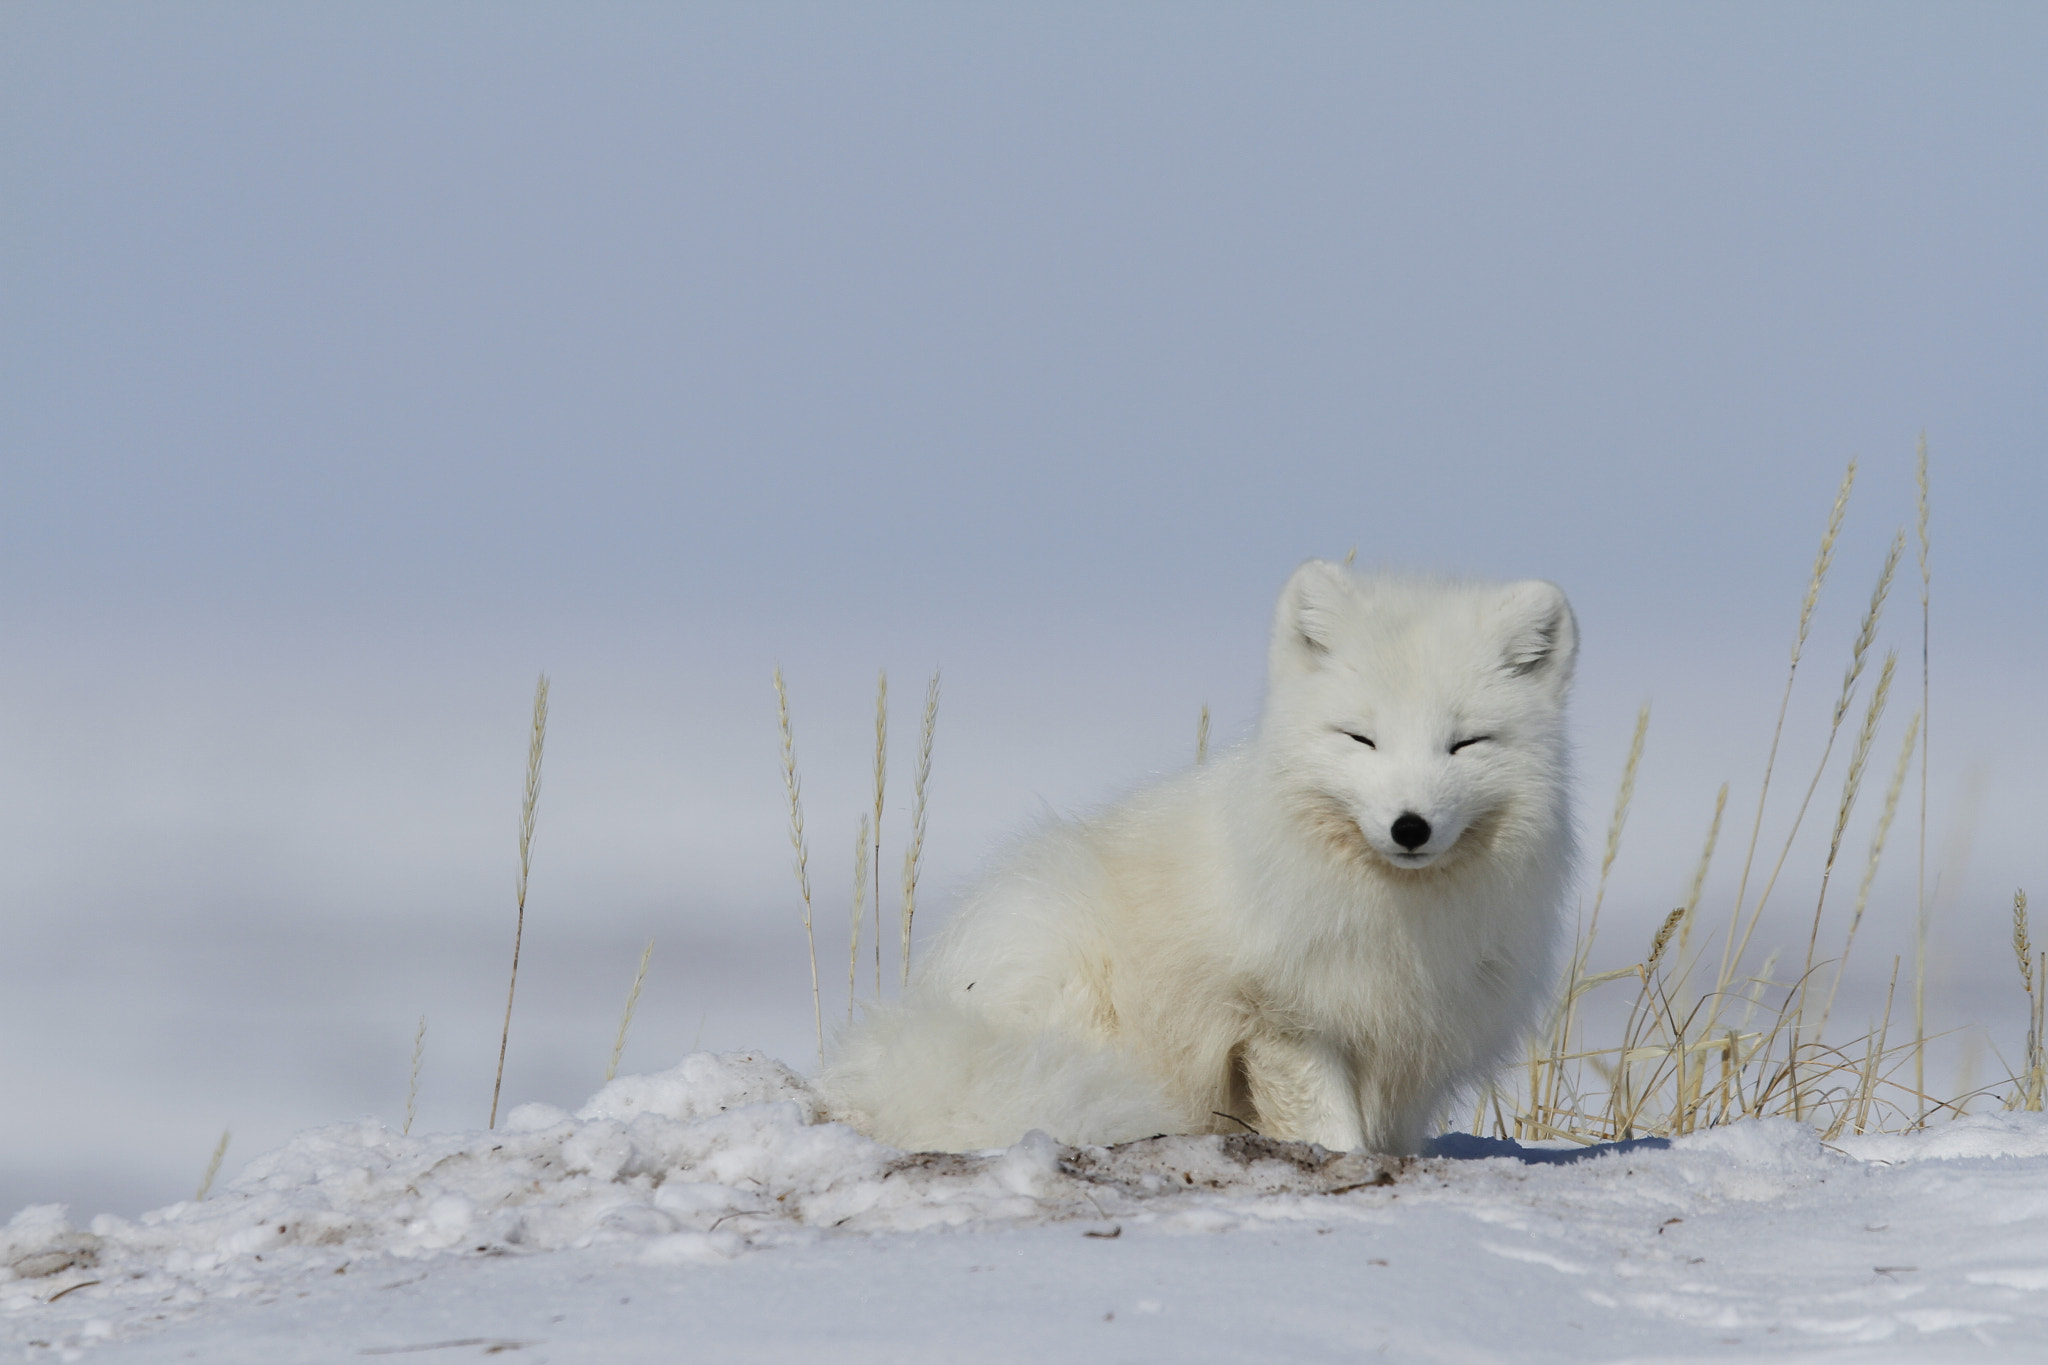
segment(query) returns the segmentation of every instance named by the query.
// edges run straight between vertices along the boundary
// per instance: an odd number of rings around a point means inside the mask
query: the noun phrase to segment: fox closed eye
[[[1376,745],[1372,739],[1363,735],[1348,731],[1342,731],[1347,737],[1371,749],[1376,749]]]
[[[1454,742],[1449,749],[1449,753],[1455,755],[1463,750],[1482,743],[1490,742],[1493,737],[1489,735],[1481,735]]]

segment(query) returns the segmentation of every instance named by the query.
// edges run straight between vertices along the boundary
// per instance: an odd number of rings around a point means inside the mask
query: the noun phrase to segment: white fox
[[[1009,1144],[1035,1127],[1066,1143],[1108,1144],[1163,1133],[1253,1131],[1336,1149],[1415,1153],[1451,1095],[1501,1062],[1548,993],[1561,900],[1574,862],[1563,711],[1577,650],[1576,622],[1562,591],[1546,582],[1476,585],[1358,574],[1312,560],[1292,575],[1275,609],[1263,719],[1250,741],[1088,819],[1049,822],[1018,846],[947,926],[901,1002],[877,1008],[841,1039],[821,1083],[837,1114],[872,1136],[905,1149],[966,1150]]]

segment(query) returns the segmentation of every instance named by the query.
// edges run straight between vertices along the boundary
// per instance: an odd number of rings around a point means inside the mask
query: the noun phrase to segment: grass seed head
[[[1687,915],[1689,907],[1681,906],[1674,909],[1666,916],[1653,940],[1650,952],[1644,963],[1645,972],[1654,971],[1663,955],[1671,937]]]
[[[2034,988],[2033,954],[2028,931],[2027,898],[2023,889],[2016,889],[2013,910],[2013,946],[2026,989],[2031,994]]]
[[[1807,590],[1803,601],[1791,659],[1796,667],[1809,632],[1811,621],[1825,578],[1831,567],[1835,544],[1842,526],[1857,470],[1857,462],[1852,458],[1848,464],[1830,513],[1826,529],[1819,547]]]

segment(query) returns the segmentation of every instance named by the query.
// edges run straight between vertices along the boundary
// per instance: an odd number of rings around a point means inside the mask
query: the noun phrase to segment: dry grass
[[[854,1021],[862,943],[870,888],[874,895],[874,960],[876,997],[881,997],[883,966],[880,893],[881,831],[887,789],[888,681],[885,671],[878,673],[874,726],[872,808],[860,814],[854,845],[852,871],[853,893],[848,924],[847,1021]],[[928,822],[928,805],[936,724],[940,698],[940,674],[935,670],[928,683],[912,783],[912,810],[905,840],[899,932],[902,984],[908,984],[914,916]],[[811,966],[814,1012],[821,1065],[825,1049],[807,844],[799,773],[795,756],[786,685],[779,666],[774,674],[781,742],[782,773],[786,792],[790,832]]]
[[[409,1073],[405,1117],[402,1134],[408,1135],[416,1117],[419,1080],[423,1056],[428,1016],[422,1014],[418,1022]]]
[[[1915,1091],[1925,1094],[1925,990],[1930,909],[1927,882],[1928,749],[1930,721],[1931,576],[1930,557],[1930,502],[1927,441],[1924,429],[1918,439],[1916,454],[1916,524],[1922,612],[1922,695],[1920,713],[1920,791],[1916,880],[1915,957],[1913,987],[1915,1053]]]
[[[2028,1002],[2028,1029],[2020,1083],[2006,1101],[2006,1108],[2038,1112],[2043,1109],[2044,1089],[2048,1089],[2048,1061],[2044,1061],[2044,1002],[2048,1002],[2048,953],[2037,955],[2032,947],[2028,931],[2027,899],[2023,889],[2015,892],[2013,915],[2013,945]]]
[[[873,785],[872,836],[872,867],[875,925],[874,942],[875,992],[878,999],[882,993],[881,851],[887,772],[888,712],[888,687],[886,670],[879,670],[875,714],[875,745],[872,771]],[[849,1019],[853,1004],[849,998]]]
[[[1540,1112],[1557,1112],[1567,1085],[1575,1085],[1564,1064],[1578,1056],[1579,1002],[1593,987],[1629,974],[1628,968],[1593,978],[1586,975],[1613,864],[1617,857],[1646,740],[1651,711],[1647,703],[1640,708],[1609,827],[1592,912],[1577,940],[1565,974],[1569,986],[1561,998],[1549,1036],[1548,1051],[1539,1059],[1533,1052],[1528,1063],[1531,1109]]]
[[[936,720],[939,707],[941,687],[940,673],[935,670],[929,681],[922,721],[917,762],[913,782],[913,810],[909,837],[904,856],[902,888],[903,894],[900,930],[901,983],[907,986],[910,977],[912,937],[918,881],[921,872],[924,843],[927,831],[928,790],[931,771]]]
[[[862,928],[866,912],[866,899],[870,866],[870,817],[863,812],[857,833],[854,854],[853,895],[850,925],[847,1017],[849,1024],[853,1021]],[[878,914],[876,954],[877,988],[879,994],[880,955]]]
[[[549,681],[543,672],[538,678],[533,707],[526,776],[519,828],[519,870],[516,888],[515,938],[501,1042],[488,1125],[494,1129],[499,1106],[512,1011],[523,939],[523,924],[539,795],[548,711]]]
[[[1857,469],[1856,461],[1850,460],[1833,504],[1802,604],[1780,706],[1761,781],[1752,829],[1735,900],[1735,915],[1724,948],[1720,977],[1726,981],[1734,965],[1735,923],[1739,923],[1761,835],[1763,817],[1798,670],[1822,587],[1832,563],[1835,545],[1844,520]],[[1746,946],[1749,932],[1743,932],[1742,941]]]
[[[1645,1135],[1674,1135],[1748,1117],[1785,1115],[1807,1121],[1826,1137],[1852,1132],[1916,1127],[1935,1115],[1963,1113],[1971,1099],[2002,1091],[2005,1107],[2039,1109],[2048,1086],[2042,1010],[2048,994],[2048,954],[2035,954],[2028,940],[2023,892],[2014,901],[2014,943],[2032,1020],[2023,1064],[2008,1080],[1980,1089],[1966,1076],[1946,1100],[1926,1091],[1925,951],[1932,911],[1925,869],[1929,559],[1926,450],[1923,437],[1916,464],[1923,654],[1921,706],[1906,724],[1873,829],[1852,911],[1828,915],[1828,894],[1878,739],[1896,674],[1896,655],[1886,653],[1856,725],[1815,891],[1804,954],[1788,980],[1777,977],[1777,952],[1756,969],[1745,966],[1752,941],[1858,696],[1881,632],[1883,608],[1906,544],[1903,531],[1890,544],[1854,639],[1822,752],[1754,902],[1747,895],[1765,838],[1764,817],[1793,689],[1857,472],[1851,462],[1831,510],[1799,614],[1783,696],[1768,752],[1735,902],[1711,977],[1691,941],[1728,794],[1724,785],[1685,904],[1666,914],[1639,961],[1603,971],[1592,968],[1593,940],[1635,786],[1648,712],[1639,717],[1604,850],[1592,910],[1569,958],[1557,1008],[1523,1060],[1480,1095],[1475,1131],[1487,1121],[1503,1136],[1603,1141]],[[1920,863],[1911,913],[1914,936],[1912,1039],[1894,1044],[1890,1024],[1902,961],[1891,963],[1883,1013],[1855,1038],[1832,1042],[1826,1033],[1916,753],[1921,763]],[[1624,985],[1634,990],[1618,1037],[1592,1045],[1580,1036],[1588,996]],[[1827,924],[1841,919],[1839,950],[1823,955]]]
[[[788,805],[790,840],[794,854],[794,870],[799,884],[809,959],[817,1045],[821,1067],[824,1055],[821,994],[818,971],[811,888],[808,870],[808,851],[801,797],[801,784],[796,762],[786,686],[779,665],[774,671],[773,681],[777,697],[781,744],[782,769]]]
[[[1921,718],[1917,713],[1909,722],[1870,848],[1845,943],[1817,1030],[1824,1033],[1845,972],[1851,948],[1868,906],[1869,896],[1879,863],[1914,756],[1914,749],[1920,730]],[[1916,1017],[1916,1037],[1924,1036],[1924,1025],[1919,1025]]]
[[[637,969],[623,1008],[614,1046],[605,1074],[607,1084],[615,1078],[624,1052],[631,1023],[634,1017],[651,960],[654,941],[651,937],[639,958]]]
[[[220,1170],[231,1140],[231,1130],[224,1130],[212,1154],[195,1196],[195,1202],[202,1202],[207,1198]]]

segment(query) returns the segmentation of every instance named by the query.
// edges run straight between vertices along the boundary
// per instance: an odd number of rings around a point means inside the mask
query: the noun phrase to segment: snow
[[[574,1114],[543,1104],[516,1107],[497,1131],[404,1136],[372,1121],[314,1129],[255,1161],[215,1195],[129,1220],[103,1215],[77,1227],[60,1205],[23,1209],[0,1236],[0,1352],[31,1360],[280,1362],[513,1355],[525,1361],[746,1360],[1100,1359],[1517,1361],[1775,1356],[1853,1360],[2037,1359],[2048,1319],[2048,1121],[2025,1113],[1966,1118],[1919,1133],[1821,1140],[1790,1120],[1753,1122],[1563,1163],[1558,1149],[1456,1138],[1425,1159],[1337,1153],[1253,1136],[1156,1138],[1111,1149],[1061,1147],[1037,1133],[1006,1150],[960,1155],[898,1153],[829,1121],[805,1080],[763,1054],[693,1055],[669,1072],[616,1079]]]

